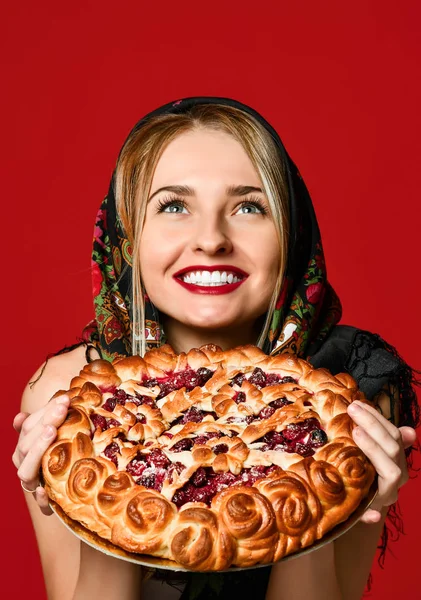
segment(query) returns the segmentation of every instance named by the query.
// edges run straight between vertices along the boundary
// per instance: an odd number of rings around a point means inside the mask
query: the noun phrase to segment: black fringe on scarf
[[[407,426],[415,428],[420,425],[421,413],[414,387],[421,387],[421,372],[412,368],[404,361],[395,348],[386,342],[379,335],[359,330],[354,339],[346,370],[353,373],[358,384],[366,379],[387,379],[391,409],[391,422],[393,422],[395,404],[399,401],[399,422],[396,426]],[[269,568],[261,568],[221,576],[215,578],[215,574],[197,574],[193,577],[185,574],[142,568],[147,578],[151,576],[181,591],[180,585],[188,584],[182,595],[182,600],[207,600],[227,598],[244,587],[244,592],[250,593],[251,588],[258,599],[258,588],[261,593],[268,583],[270,574]],[[403,519],[398,501],[389,508],[378,548],[379,552],[378,565],[384,570],[387,549],[393,555],[390,543],[398,540],[401,535],[405,535]],[[391,372],[368,373],[371,354],[377,350],[385,350],[397,360],[397,364]],[[31,388],[40,379],[50,358],[72,351],[82,345],[86,346],[85,354],[87,363],[92,362],[91,350],[95,349],[101,355],[99,347],[90,344],[80,337],[78,342],[48,355],[39,376],[29,384]],[[420,469],[413,468],[413,451],[421,451],[418,441],[415,445],[405,450],[410,478],[414,478]],[[373,578],[370,572],[364,596],[372,590]],[[226,590],[224,579],[235,585],[232,589]],[[355,376],[359,365],[365,365],[359,374]],[[399,400],[395,395],[394,390],[399,392]],[[247,577],[246,573],[251,573],[251,577]]]

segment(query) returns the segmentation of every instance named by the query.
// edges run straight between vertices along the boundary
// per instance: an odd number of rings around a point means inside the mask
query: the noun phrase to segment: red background
[[[419,367],[419,190],[421,182],[419,133],[421,100],[420,73],[419,3],[415,0],[358,0],[348,3],[306,0],[250,3],[240,2],[160,2],[154,9],[152,2],[32,2],[25,0],[3,9],[2,54],[3,69],[2,124],[4,174],[2,178],[3,258],[2,329],[5,375],[4,434],[6,438],[6,478],[3,482],[2,507],[3,551],[7,546],[7,556],[2,557],[3,585],[19,587],[18,597],[44,598],[43,584],[34,536],[11,458],[16,437],[11,425],[24,385],[48,353],[72,343],[92,314],[89,266],[94,217],[107,188],[117,153],[129,130],[138,118],[162,103],[193,95],[218,95],[236,98],[256,108],[274,125],[299,168],[312,194],[323,236],[330,278],[344,303],[344,321],[379,333],[398,348],[407,362]],[[416,514],[421,483],[420,476],[400,491],[406,534],[392,547],[384,572],[375,567],[372,599],[419,598],[417,543],[421,534],[421,521]]]

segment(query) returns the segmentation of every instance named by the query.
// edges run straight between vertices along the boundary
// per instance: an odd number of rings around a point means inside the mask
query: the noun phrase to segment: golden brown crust
[[[71,382],[71,406],[67,419],[59,429],[57,439],[43,456],[42,467],[47,493],[69,516],[100,536],[129,551],[170,559],[191,570],[211,571],[273,562],[314,543],[334,527],[348,518],[368,492],[375,475],[374,468],[354,442],[352,436],[353,423],[346,411],[350,401],[365,399],[348,373],[332,376],[326,369],[313,369],[309,363],[292,355],[266,356],[258,347],[247,345],[223,352],[218,346],[209,345],[178,355],[166,345],[141,357],[129,357],[109,363],[100,359],[86,365]],[[305,423],[316,418],[328,438],[311,456],[265,448],[262,437],[273,432],[286,432]],[[234,477],[235,484],[222,484],[209,503],[188,501],[178,509],[174,499],[200,469]],[[127,467],[154,450],[161,451],[174,468],[166,473],[159,492],[140,483]],[[172,373],[188,372],[208,369],[208,381],[189,390],[184,386],[164,394],[158,384]],[[257,366],[268,376],[293,379],[260,386],[247,379]],[[108,410],[103,405],[120,390],[126,400]],[[201,420],[184,422],[186,411],[201,411]],[[269,467],[271,471],[248,482],[246,474]],[[280,398],[284,404],[260,416]],[[180,442],[191,446],[180,450]],[[107,421],[105,429],[97,423]]]

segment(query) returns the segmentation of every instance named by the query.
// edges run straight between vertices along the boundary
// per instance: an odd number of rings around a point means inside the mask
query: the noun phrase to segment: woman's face
[[[243,148],[234,138],[223,132],[204,129],[181,134],[166,147],[158,163],[153,179],[140,246],[140,256],[143,281],[148,295],[155,306],[166,315],[166,324],[171,321],[185,327],[204,330],[222,330],[245,325],[249,326],[267,310],[279,271],[280,253],[275,228],[259,177]]]

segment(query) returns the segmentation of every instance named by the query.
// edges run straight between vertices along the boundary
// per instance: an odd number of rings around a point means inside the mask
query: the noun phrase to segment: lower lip
[[[179,278],[175,277],[175,281],[183,287],[189,291],[196,294],[213,295],[217,295],[226,294],[232,292],[238,288],[248,278],[245,278],[235,283],[221,285],[219,286],[202,286],[188,283]]]

